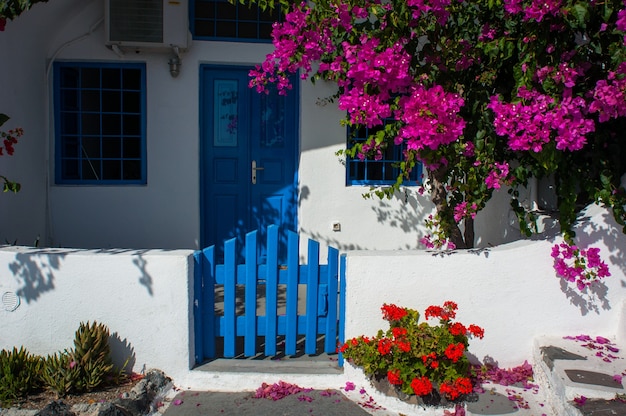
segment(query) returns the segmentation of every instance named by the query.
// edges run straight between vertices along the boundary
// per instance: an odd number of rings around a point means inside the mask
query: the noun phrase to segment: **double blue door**
[[[280,96],[274,89],[268,94],[260,94],[249,88],[249,67],[203,65],[201,69],[201,109],[202,199],[202,247],[213,245],[221,247],[224,240],[235,238],[243,245],[245,234],[251,230],[259,230],[263,236],[268,225],[275,224],[280,225],[281,232],[280,243],[281,248],[286,246],[285,230],[296,230],[297,220],[297,143],[298,92],[293,90],[286,96]],[[259,245],[259,256],[264,257],[266,247]]]

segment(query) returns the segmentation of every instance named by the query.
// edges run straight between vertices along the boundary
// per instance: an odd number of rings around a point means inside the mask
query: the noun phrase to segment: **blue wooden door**
[[[297,196],[296,188],[298,93],[292,90],[287,96],[281,96],[274,90],[267,94],[260,94],[249,88],[248,67],[221,66],[203,65],[201,69],[201,142],[202,164],[202,245],[222,247],[223,240],[235,238],[243,245],[245,234],[251,230],[259,230],[263,237],[268,225],[275,224],[281,227],[280,245],[282,254],[286,245],[285,230],[296,230]],[[262,243],[259,247],[259,254],[262,258],[266,251]]]

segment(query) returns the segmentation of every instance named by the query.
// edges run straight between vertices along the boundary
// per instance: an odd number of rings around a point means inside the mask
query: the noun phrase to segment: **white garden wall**
[[[583,221],[577,231],[577,241],[582,247],[593,246],[601,248],[601,255],[609,265],[612,275],[599,284],[596,290],[582,294],[563,285],[563,280],[556,277],[550,252],[555,240],[521,241],[481,250],[440,253],[424,251],[366,252],[352,252],[347,254],[347,268],[346,339],[360,335],[375,335],[378,330],[388,328],[379,310],[384,302],[417,309],[423,317],[424,310],[431,305],[441,305],[449,299],[459,305],[457,320],[466,324],[474,323],[485,328],[484,340],[471,340],[469,351],[478,361],[493,360],[503,367],[516,366],[532,358],[532,343],[534,338],[543,335],[563,336],[585,334],[624,338],[625,333],[626,267],[625,257],[626,238],[607,211],[592,205],[584,214]]]
[[[0,250],[0,295],[2,299],[0,306],[0,349],[10,349],[14,346],[25,346],[31,353],[45,355],[73,347],[74,334],[81,322],[96,321],[107,325],[115,340],[111,345],[115,363],[120,366],[129,358],[129,370],[139,371],[157,367],[176,379],[186,372],[192,365],[193,350],[192,287],[193,265],[191,252],[186,250],[146,250],[142,251],[112,250],[108,251],[78,250],[32,249],[21,247],[5,247]]]
[[[576,232],[581,245],[599,247],[613,274],[598,286],[599,290],[582,296],[576,291],[567,291],[554,273],[550,251],[553,241],[521,241],[483,250],[440,253],[421,251],[354,251],[347,253],[346,336],[373,335],[386,326],[380,315],[380,305],[390,303],[415,308],[421,312],[430,305],[440,305],[448,299],[459,304],[458,321],[468,324],[473,323],[485,328],[485,339],[471,341],[469,351],[477,361],[493,360],[503,367],[515,366],[532,359],[532,342],[535,337],[546,335],[560,336],[585,334],[617,337],[619,342],[626,342],[624,323],[626,292],[625,238],[606,210],[593,206],[585,212],[586,220]],[[341,386],[341,376],[312,376],[302,379],[298,375],[194,372],[193,269],[192,252],[187,250],[102,250],[36,249],[21,247],[0,248],[0,350],[22,345],[33,353],[45,355],[71,347],[74,333],[81,321],[96,321],[106,324],[117,339],[113,344],[114,360],[121,365],[129,356],[134,372],[157,367],[172,377],[178,386],[223,390],[254,390],[261,382],[290,381],[317,388]]]

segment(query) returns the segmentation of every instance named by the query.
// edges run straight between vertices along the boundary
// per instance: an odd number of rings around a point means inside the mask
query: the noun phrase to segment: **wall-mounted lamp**
[[[173,47],[174,56],[173,57],[169,59],[168,63],[171,76],[175,78],[179,75],[181,66],[182,66],[182,60],[181,60],[179,52],[178,47]]]

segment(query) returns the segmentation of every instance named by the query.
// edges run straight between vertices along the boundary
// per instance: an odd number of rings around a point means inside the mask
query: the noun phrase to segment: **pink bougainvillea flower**
[[[351,391],[355,390],[356,387],[354,383],[350,381],[347,381],[344,388],[345,391]]]
[[[585,396],[580,396],[575,398],[574,397],[574,402],[577,406],[581,407],[582,406],[586,403],[587,399]]]
[[[179,406],[183,404],[183,400],[179,399],[177,399],[172,402],[172,404],[175,406]]]

